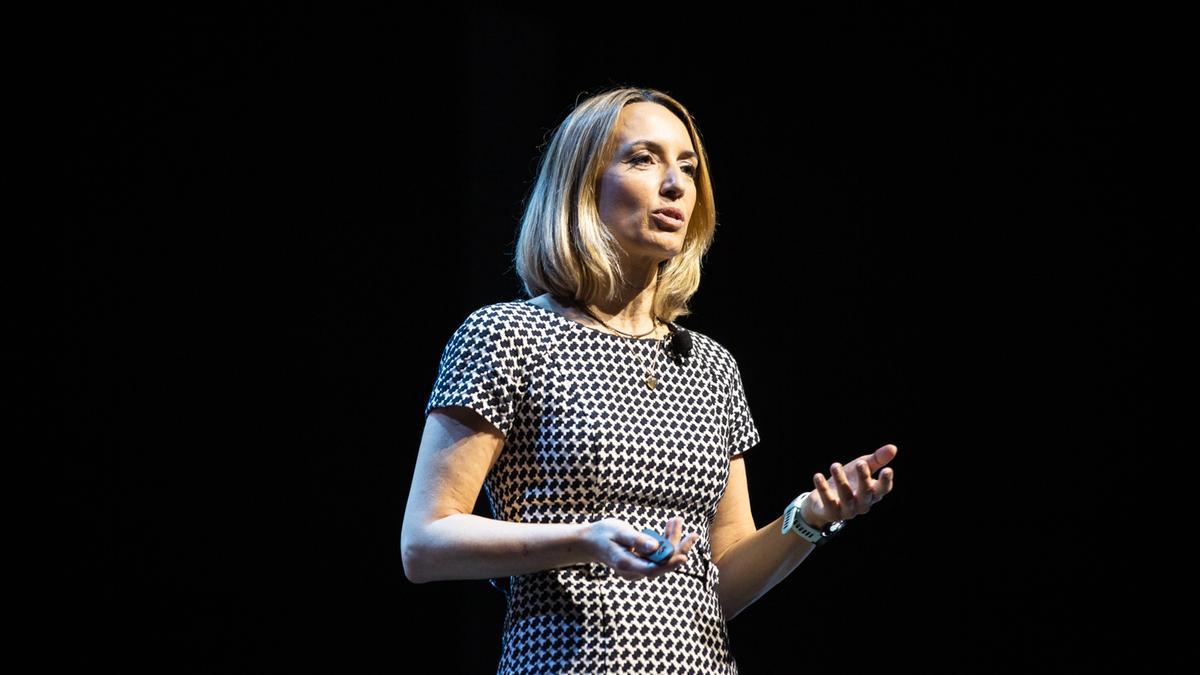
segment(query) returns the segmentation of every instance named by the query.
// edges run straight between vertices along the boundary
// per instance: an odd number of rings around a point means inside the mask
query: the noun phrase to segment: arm
[[[727,620],[731,619],[790,574],[808,555],[815,546],[795,535],[782,533],[782,513],[767,528],[757,529],[751,514],[743,458],[736,457],[731,460],[729,482],[718,508],[712,532],[714,561],[720,573],[718,593]],[[872,505],[891,492],[894,486],[894,471],[885,467],[899,452],[895,444],[886,444],[872,453],[858,457],[845,467],[836,461],[831,466],[832,483],[819,473],[813,476],[814,488],[804,503],[801,518],[818,528],[837,520],[848,520],[868,512]],[[878,480],[871,478],[876,471],[881,472]]]
[[[798,536],[781,534],[783,512],[769,525],[760,529],[756,527],[751,511],[743,456],[731,458],[728,483],[718,507],[711,533],[713,561],[719,571],[718,597],[727,622],[733,618],[785,578],[802,562],[815,547]]]
[[[517,575],[564,566],[587,560],[582,544],[583,532],[588,525],[517,523],[481,517],[472,513],[485,477],[504,446],[504,437],[497,429],[469,408],[453,406],[433,410],[427,417],[402,526],[401,540],[402,558],[406,578],[415,583],[460,579],[483,579]]]

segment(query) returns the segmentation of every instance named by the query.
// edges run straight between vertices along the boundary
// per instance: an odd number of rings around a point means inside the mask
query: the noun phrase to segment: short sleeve
[[[490,423],[507,438],[513,425],[523,391],[522,354],[524,343],[514,330],[501,324],[497,315],[480,308],[467,317],[452,335],[443,350],[433,388],[425,407],[426,417],[435,407],[460,406],[470,408]]]
[[[741,454],[755,445],[760,441],[760,435],[751,413],[739,368],[734,360],[732,371],[731,391],[729,398],[728,439],[729,454],[731,458]]]

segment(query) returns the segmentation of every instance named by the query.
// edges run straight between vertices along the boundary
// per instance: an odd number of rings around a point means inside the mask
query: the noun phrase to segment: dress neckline
[[[594,328],[563,315],[551,309],[535,304],[528,300],[521,301],[521,303],[535,308],[552,315],[560,320],[567,322],[587,331],[623,340],[630,340],[640,342],[655,342],[667,339],[669,336],[650,338],[634,338],[616,334]]]

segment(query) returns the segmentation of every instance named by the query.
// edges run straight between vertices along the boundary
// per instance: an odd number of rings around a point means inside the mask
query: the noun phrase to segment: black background
[[[68,137],[78,141],[65,164],[84,213],[64,230],[61,384],[68,417],[54,437],[67,450],[62,504],[70,610],[55,617],[79,665],[115,664],[158,672],[408,672],[430,657],[437,672],[494,672],[505,599],[482,579],[414,585],[403,576],[398,539],[428,397],[445,340],[473,308],[521,297],[510,254],[541,144],[579,97],[615,85],[655,86],[679,98],[696,117],[711,157],[720,225],[687,326],[719,339],[738,359],[762,441],[745,460],[756,520],[765,526],[828,465],[895,443],[896,490],[728,625],[742,673],[818,668],[952,670],[1091,669],[1144,657],[1153,615],[1143,612],[1128,534],[1146,514],[1129,483],[1159,451],[1150,447],[1153,278],[1183,276],[1162,249],[1161,228],[1138,185],[1161,164],[1166,91],[1174,89],[1166,17],[911,9],[692,16],[695,5],[602,8],[586,16],[462,7],[425,14],[290,6],[262,12],[75,15],[54,59]]]

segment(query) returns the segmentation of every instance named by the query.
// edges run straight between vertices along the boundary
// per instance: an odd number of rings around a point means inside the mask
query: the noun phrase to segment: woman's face
[[[698,161],[686,125],[665,107],[653,102],[635,102],[625,106],[620,113],[615,133],[617,144],[615,154],[601,177],[598,192],[599,216],[635,264],[653,266],[678,254],[681,250],[696,200],[696,176]],[[661,208],[676,209],[683,222],[674,224],[651,214]]]

